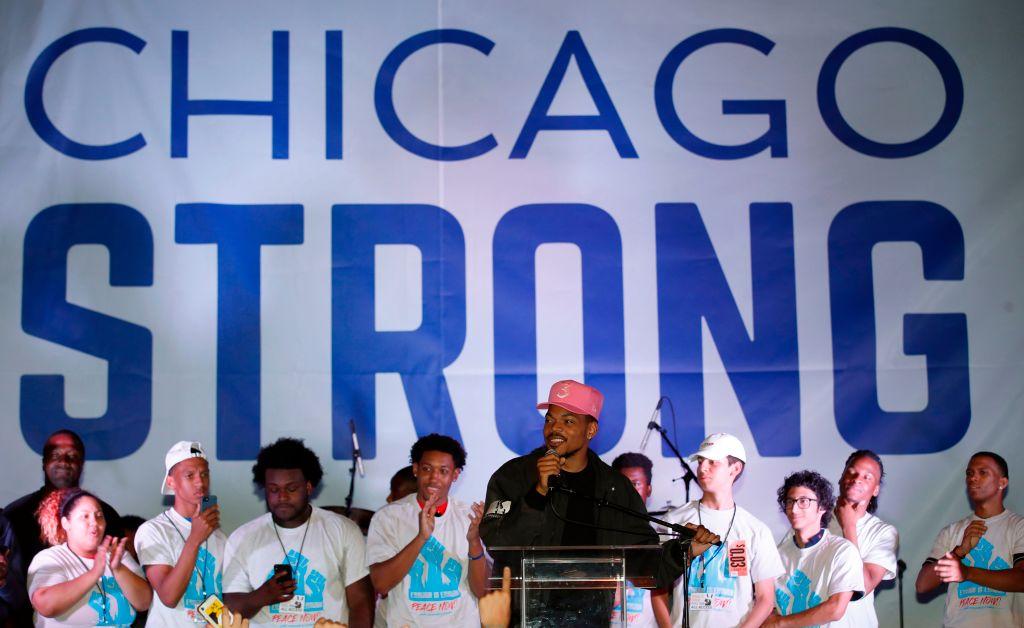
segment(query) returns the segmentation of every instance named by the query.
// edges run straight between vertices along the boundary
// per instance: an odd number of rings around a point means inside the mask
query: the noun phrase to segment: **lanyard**
[[[102,604],[102,615],[100,619],[101,624],[107,623],[110,619],[108,612],[108,603],[106,590],[103,581],[104,576],[102,573],[94,585],[101,596]],[[74,555],[85,570],[85,575],[88,575],[90,569],[81,557],[68,546],[69,551]],[[101,560],[107,560],[104,555]],[[94,561],[100,558],[98,556]]]
[[[720,544],[710,559],[705,560],[706,551],[699,556],[699,567],[697,577],[699,580],[699,589],[704,590],[706,586],[706,566],[714,561],[728,542],[728,538],[735,520],[737,505],[734,503],[733,511],[727,531]],[[700,506],[700,501],[698,501],[697,508],[698,520],[698,524],[702,526]]]
[[[272,520],[272,524],[283,553],[285,563],[291,565],[293,572],[293,578],[298,566],[298,557],[293,565],[288,558],[288,553],[279,534],[277,524]],[[306,528],[303,533],[298,553],[301,557],[309,529],[311,526],[313,516],[312,507],[310,507],[310,515],[306,523]]]
[[[209,558],[208,541],[204,541],[202,547],[206,552],[203,557],[202,570],[197,570],[198,565],[194,564],[193,569],[193,573],[198,575],[201,588],[201,597],[203,601],[208,597],[205,579],[204,575],[206,571],[208,556]],[[186,542],[186,538],[165,510],[163,515],[172,526],[183,542],[182,552]]]

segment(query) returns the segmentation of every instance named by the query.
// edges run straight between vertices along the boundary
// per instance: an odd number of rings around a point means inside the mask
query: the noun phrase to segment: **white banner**
[[[908,625],[936,624],[943,606],[914,600],[913,579],[940,526],[968,513],[962,470],[976,449],[999,451],[1020,472],[1024,327],[1021,322],[1024,209],[1020,69],[1023,8],[1012,2],[790,3],[594,2],[6,3],[0,6],[0,180],[5,191],[0,218],[0,420],[5,421],[3,504],[40,486],[39,452],[47,434],[65,425],[82,434],[89,452],[84,484],[123,512],[149,517],[159,510],[163,454],[175,440],[196,438],[215,454],[213,481],[230,530],[264,509],[250,472],[258,447],[284,435],[305,438],[328,470],[318,504],[340,504],[347,493],[352,420],[366,455],[367,478],[357,480],[355,506],[377,509],[416,436],[438,431],[462,438],[470,455],[456,493],[477,500],[497,465],[540,444],[541,417],[533,407],[554,380],[575,376],[604,390],[607,400],[595,448],[607,459],[637,448],[656,401],[669,397],[660,419],[686,455],[711,431],[737,433],[751,456],[737,499],[782,535],[787,527],[774,496],[786,473],[807,467],[837,479],[845,456],[857,447],[879,451],[887,467],[879,513],[901,531]],[[655,443],[654,509],[684,501],[678,462]],[[883,625],[897,623],[897,594],[890,589],[876,598]]]

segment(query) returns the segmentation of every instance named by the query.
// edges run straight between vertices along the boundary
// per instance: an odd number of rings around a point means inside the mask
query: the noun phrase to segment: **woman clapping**
[[[89,493],[77,487],[52,492],[44,499],[37,512],[44,539],[53,546],[37,554],[28,569],[28,591],[35,614],[35,626],[39,628],[57,626],[130,626],[136,615],[136,610],[146,610],[150,605],[152,593],[137,564],[125,550],[125,540],[104,536],[106,524],[99,500]]]

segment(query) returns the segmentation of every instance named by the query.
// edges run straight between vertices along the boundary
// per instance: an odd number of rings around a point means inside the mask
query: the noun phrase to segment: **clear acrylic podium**
[[[635,588],[654,588],[662,548],[657,545],[618,546],[492,547],[487,550],[495,562],[490,586],[500,589],[503,567],[510,566],[512,577],[512,624],[526,628],[627,626],[627,588],[627,582]]]

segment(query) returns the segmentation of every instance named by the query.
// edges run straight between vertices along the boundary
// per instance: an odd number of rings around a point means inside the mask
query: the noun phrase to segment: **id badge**
[[[702,592],[695,592],[690,594],[689,599],[689,610],[694,611],[705,611],[712,610],[712,597],[710,594]]]
[[[730,577],[746,577],[749,572],[748,558],[746,540],[740,539],[728,543],[728,569]]]
[[[304,613],[304,595],[295,595],[289,600],[280,603],[279,608],[279,612],[285,614],[300,614]]]
[[[213,593],[204,601],[196,607],[196,613],[197,623],[203,621],[211,625],[219,628],[222,624],[221,619],[225,609],[222,601]]]

